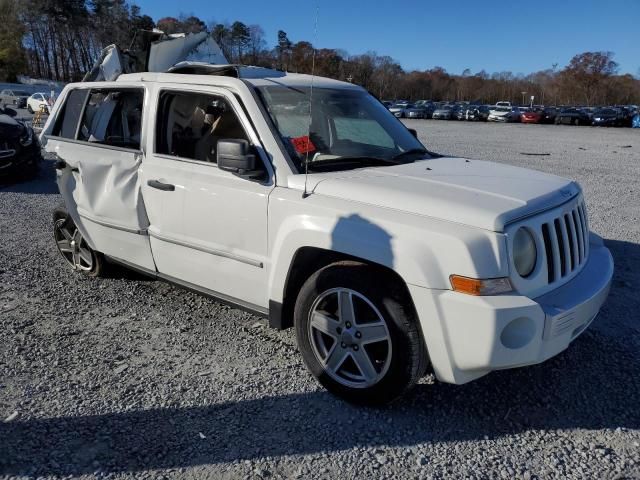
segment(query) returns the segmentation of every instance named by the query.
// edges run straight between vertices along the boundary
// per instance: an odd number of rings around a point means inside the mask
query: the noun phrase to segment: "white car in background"
[[[34,113],[40,110],[42,105],[46,106],[45,107],[45,112],[48,113],[50,109],[50,98],[49,94],[38,92],[33,94],[27,99],[26,106],[29,113]]]
[[[563,351],[591,324],[607,297],[613,273],[613,260],[601,238],[590,232],[584,195],[578,183],[559,177],[503,164],[434,155],[374,97],[355,84],[262,68],[182,62],[165,73],[133,73],[121,75],[116,80],[70,84],[64,89],[40,137],[47,152],[56,157],[57,182],[66,206],[55,210],[53,228],[56,247],[70,267],[89,276],[101,275],[106,259],[267,317],[272,328],[295,328],[298,346],[308,370],[331,392],[357,404],[381,404],[397,398],[427,373],[429,364],[440,381],[461,385],[497,370],[541,363]],[[313,119],[295,107],[311,99]]]

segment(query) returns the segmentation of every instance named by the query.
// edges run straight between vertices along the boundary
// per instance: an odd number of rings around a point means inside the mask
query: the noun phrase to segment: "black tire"
[[[555,125],[560,125],[561,123],[561,122],[560,118],[556,117],[554,121]]]
[[[376,267],[353,261],[342,261],[327,266],[314,273],[301,288],[296,302],[294,314],[297,343],[307,368],[327,390],[349,402],[362,405],[382,405],[390,402],[404,394],[425,374],[428,364],[428,357],[414,308],[403,285],[391,275]],[[372,385],[350,386],[342,383],[329,373],[314,350],[312,337],[313,331],[310,326],[312,310],[318,301],[337,288],[345,289],[365,298],[374,306],[386,325],[388,336],[381,347],[362,344],[362,353],[370,352],[370,348],[386,348],[390,343],[390,351],[386,349],[386,360],[374,367],[379,378]],[[334,349],[343,348],[342,355],[349,355],[357,346],[344,346],[346,330],[337,329],[335,345],[326,356],[327,360]],[[358,337],[358,328],[366,329],[366,321],[352,327]],[[342,362],[337,365],[346,368],[352,357]],[[347,337],[358,343],[352,333]],[[367,308],[364,302],[356,300]]]
[[[100,277],[104,275],[105,265],[105,260],[103,254],[94,250],[84,242],[84,247],[90,252],[91,258],[91,263],[90,268],[86,269],[76,268],[66,255],[63,252],[58,241],[58,228],[62,227],[71,232],[77,230],[75,225],[72,219],[64,207],[57,207],[53,213],[54,239],[59,252],[67,264],[75,270],[79,270],[83,274],[89,277]],[[82,242],[82,236],[78,232],[80,241]]]
[[[27,104],[27,109],[30,114],[34,114],[34,112],[30,106],[31,105]]]
[[[575,121],[573,122],[575,126],[579,126],[580,124],[580,120],[577,118],[573,120]]]

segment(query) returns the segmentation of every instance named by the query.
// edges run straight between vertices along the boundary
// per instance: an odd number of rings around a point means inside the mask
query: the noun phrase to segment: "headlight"
[[[516,270],[521,277],[525,278],[529,276],[535,268],[537,259],[537,253],[535,240],[529,230],[521,226],[517,231],[514,237],[513,244],[513,249],[514,263]]]

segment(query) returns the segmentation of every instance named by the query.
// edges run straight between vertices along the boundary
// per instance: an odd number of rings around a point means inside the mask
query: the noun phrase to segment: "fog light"
[[[506,347],[510,349],[518,349],[525,346],[532,341],[536,332],[536,327],[535,322],[530,318],[524,317],[520,317],[511,321],[503,330],[501,334],[501,343]]]

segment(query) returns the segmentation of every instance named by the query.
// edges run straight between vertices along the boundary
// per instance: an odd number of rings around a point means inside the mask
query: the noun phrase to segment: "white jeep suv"
[[[586,206],[580,187],[570,180],[517,167],[460,158],[442,158],[428,152],[408,129],[364,89],[348,83],[254,67],[191,65],[164,73],[122,74],[116,81],[69,84],[64,90],[41,135],[46,151],[56,156],[57,181],[66,206],[53,214],[56,247],[71,267],[93,277],[101,274],[106,259],[268,317],[271,327],[295,327],[299,348],[310,371],[327,389],[355,403],[384,403],[401,395],[431,367],[439,380],[460,385],[496,370],[539,363],[563,351],[594,320],[608,293],[613,270],[612,257],[600,238],[589,231]]]

